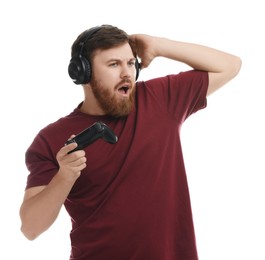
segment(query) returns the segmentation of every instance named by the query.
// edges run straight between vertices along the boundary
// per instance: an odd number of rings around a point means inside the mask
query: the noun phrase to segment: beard
[[[97,79],[93,78],[91,80],[91,88],[94,95],[97,100],[98,103],[102,110],[108,115],[116,117],[120,117],[127,116],[132,110],[134,106],[136,88],[131,86],[132,91],[131,92],[128,97],[118,98],[115,93],[111,92],[110,90],[103,87]],[[130,83],[131,85],[131,81],[127,80],[123,80],[118,84],[116,85],[114,89],[117,90],[119,85],[120,86],[124,83]]]

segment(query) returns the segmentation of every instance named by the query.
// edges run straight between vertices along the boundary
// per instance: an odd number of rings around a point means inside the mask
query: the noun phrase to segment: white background
[[[264,136],[264,60],[265,56],[264,27],[265,21],[263,1],[204,0],[122,1],[100,1],[78,0],[50,1],[11,0],[0,2],[0,16],[1,38],[0,42],[1,128],[1,187],[0,191],[1,207],[0,221],[1,227],[1,259],[10,259],[45,260],[50,259],[63,260],[68,259],[70,251],[70,220],[64,209],[53,226],[34,241],[28,241],[20,232],[19,207],[23,197],[28,172],[24,164],[24,152],[38,131],[49,123],[71,112],[82,99],[83,91],[81,87],[73,84],[66,72],[70,58],[70,48],[79,33],[95,25],[108,24],[116,25],[128,33],[144,33],[202,44],[233,53],[241,57],[243,62],[240,74],[232,81],[208,99],[208,107],[189,118],[184,125],[182,131],[183,148],[190,189],[199,255],[201,260],[265,260],[265,230],[264,147],[265,143]],[[163,59],[157,59],[151,64],[150,68],[142,71],[139,80],[144,80],[152,77],[174,73],[188,69],[185,65]]]

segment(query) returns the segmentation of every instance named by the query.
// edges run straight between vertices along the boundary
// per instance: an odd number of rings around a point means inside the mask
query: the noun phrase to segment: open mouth
[[[119,93],[123,94],[124,95],[128,94],[129,90],[129,87],[127,86],[123,86],[119,88],[118,89]]]

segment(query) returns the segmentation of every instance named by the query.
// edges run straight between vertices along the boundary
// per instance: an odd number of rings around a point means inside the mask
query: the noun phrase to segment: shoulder
[[[143,91],[150,90],[154,91],[159,90],[159,88],[163,91],[169,89],[167,88],[172,88],[176,89],[181,88],[185,89],[188,86],[192,87],[196,86],[200,87],[201,86],[207,87],[208,85],[208,72],[204,71],[194,70],[190,70],[186,71],[180,72],[176,74],[171,74],[161,77],[153,78],[145,81],[141,81],[137,82],[137,91],[141,90]]]

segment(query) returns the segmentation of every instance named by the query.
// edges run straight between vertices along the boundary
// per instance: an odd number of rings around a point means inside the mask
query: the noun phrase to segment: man
[[[70,259],[81,260],[97,259],[132,260],[198,260],[189,194],[180,141],[180,129],[183,122],[192,114],[206,106],[206,97],[224,85],[238,74],[241,64],[240,58],[208,47],[142,34],[128,35],[123,31],[111,25],[102,25],[83,32],[72,45],[72,56],[69,66],[69,74],[75,83],[84,86],[84,101],[70,114],[49,125],[40,131],[26,152],[26,164],[30,172],[20,213],[22,223],[21,230],[28,239],[33,240],[52,225],[64,204],[72,220],[71,242],[72,248]],[[118,137],[118,143],[112,144],[99,139],[83,149],[70,152],[78,146],[74,141],[65,146],[67,140],[96,122],[104,122]],[[149,80],[136,82],[140,69],[147,68],[155,57],[162,57],[185,63],[193,69],[188,71]]]

